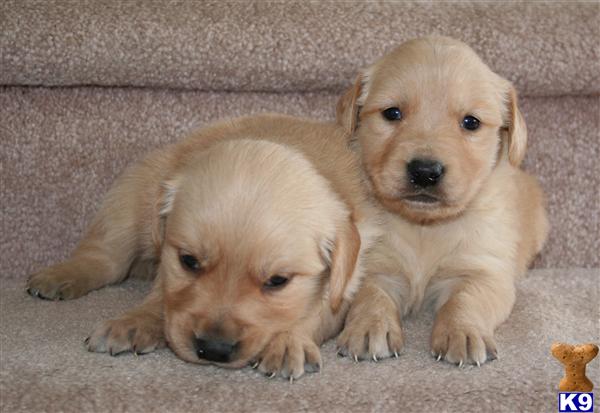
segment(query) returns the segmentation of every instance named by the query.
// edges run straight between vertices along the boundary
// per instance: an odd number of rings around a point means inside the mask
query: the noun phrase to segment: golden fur
[[[495,356],[494,329],[508,317],[515,299],[515,278],[524,273],[531,260],[542,247],[548,231],[542,192],[536,180],[518,168],[525,154],[527,136],[525,122],[518,108],[515,90],[509,82],[491,71],[469,47],[458,41],[439,36],[408,41],[361,73],[355,85],[340,99],[337,109],[338,122],[350,132],[361,156],[375,197],[387,212],[384,240],[367,255],[366,266],[368,274],[351,307],[344,330],[338,340],[342,352],[357,358],[378,358],[397,353],[402,348],[401,316],[430,305],[436,313],[431,339],[431,350],[434,356],[461,365],[468,362],[480,364]],[[416,189],[407,176],[407,163],[416,158],[428,158],[441,161],[446,171],[439,185]],[[460,126],[466,115],[473,115],[481,121],[479,129],[472,131]],[[403,115],[401,120],[389,121],[381,113],[389,107],[398,107]],[[424,195],[431,201],[424,202],[415,197]]]
[[[231,360],[214,363],[227,367],[242,367],[253,361],[260,361],[259,370],[296,379],[303,374],[306,366],[320,367],[319,344],[339,332],[351,297],[358,287],[362,275],[360,257],[376,237],[377,225],[361,178],[360,165],[347,146],[347,138],[342,127],[275,115],[264,115],[222,122],[203,129],[177,144],[152,154],[125,172],[113,186],[87,234],[69,260],[38,272],[30,278],[28,288],[32,294],[51,299],[74,299],[94,289],[123,280],[129,274],[158,273],[153,290],[140,306],[97,327],[87,342],[90,351],[117,353],[127,351],[148,352],[167,343],[180,357],[190,362],[203,363],[194,346],[196,337],[213,337],[237,344]],[[265,283],[275,274],[291,280],[282,288],[268,288]],[[192,272],[181,263],[182,256],[194,256],[198,264]]]

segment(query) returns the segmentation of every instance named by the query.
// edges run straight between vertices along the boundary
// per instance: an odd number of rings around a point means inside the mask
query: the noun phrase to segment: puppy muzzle
[[[201,336],[203,337],[195,337],[193,342],[196,353],[199,359],[217,363],[228,363],[235,359],[235,354],[238,348],[239,342],[235,342],[220,338]]]

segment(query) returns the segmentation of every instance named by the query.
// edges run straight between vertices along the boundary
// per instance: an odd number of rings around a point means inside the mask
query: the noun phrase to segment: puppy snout
[[[438,161],[429,159],[412,159],[407,165],[407,169],[408,177],[411,183],[419,187],[425,188],[426,187],[434,186],[439,183],[443,176],[445,171],[443,164]]]
[[[209,361],[225,363],[229,362],[231,360],[234,353],[237,348],[238,343],[219,338],[205,337],[197,337],[194,341],[197,356],[201,359]]]

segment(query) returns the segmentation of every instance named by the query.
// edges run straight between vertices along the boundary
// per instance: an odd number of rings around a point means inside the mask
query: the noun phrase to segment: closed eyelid
[[[267,272],[263,273],[258,277],[259,281],[263,283],[267,281],[272,277],[277,276],[279,276],[291,279],[292,278],[296,275],[295,273],[291,273],[287,271],[276,271],[272,272]]]

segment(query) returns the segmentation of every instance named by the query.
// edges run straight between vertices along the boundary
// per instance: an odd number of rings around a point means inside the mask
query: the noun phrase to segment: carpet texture
[[[355,363],[349,359],[336,357],[334,343],[330,342],[323,347],[324,368],[321,373],[306,376],[291,385],[283,379],[268,379],[250,368],[234,371],[184,363],[167,349],[144,356],[123,355],[115,357],[87,352],[82,342],[96,322],[115,316],[141,298],[148,285],[139,281],[99,290],[75,301],[55,302],[36,300],[24,293],[22,282],[4,280],[0,296],[2,318],[0,341],[2,412],[35,411],[39,412],[126,411],[153,412],[287,412],[310,411],[349,412],[463,412],[467,411],[520,412],[556,412],[557,386],[564,369],[549,353],[551,342],[564,340],[570,342],[599,341],[598,274],[596,270],[535,270],[519,283],[516,306],[509,320],[498,329],[499,359],[478,368],[474,366],[461,368],[433,360],[427,348],[432,316],[424,313],[405,322],[406,347],[399,359]],[[596,385],[600,384],[600,358],[588,365],[588,375]]]
[[[126,166],[152,149],[177,140],[194,127],[219,118],[266,111],[276,111],[322,119],[332,119],[337,96],[329,94],[204,93],[160,90],[89,88],[52,89],[11,87],[0,89],[0,117],[3,121],[0,132],[3,185],[0,190],[3,205],[0,215],[2,226],[0,237],[0,278],[22,278],[38,268],[67,257],[91,220],[109,186]],[[530,130],[528,158],[525,167],[539,177],[548,196],[550,219],[552,230],[547,246],[535,265],[542,268],[561,267],[599,267],[600,227],[598,189],[600,185],[600,143],[598,139],[600,103],[597,97],[562,97],[558,98],[524,98],[522,108]]]
[[[500,2],[230,2],[107,0],[5,0],[0,2],[0,363],[0,412],[249,412],[310,411],[351,412],[556,412],[557,386],[564,370],[549,352],[552,341],[600,343],[600,132],[600,3],[596,1]],[[109,187],[125,166],[155,148],[179,140],[192,129],[220,118],[270,111],[332,120],[337,98],[359,70],[406,39],[429,34],[442,34],[458,38],[470,44],[494,70],[516,83],[529,131],[529,148],[524,168],[538,176],[547,194],[551,228],[549,242],[527,277],[519,281],[516,306],[509,320],[497,330],[500,359],[480,367],[459,368],[434,361],[427,350],[432,317],[427,313],[405,321],[406,348],[399,360],[357,363],[336,357],[332,341],[323,346],[324,368],[320,374],[307,376],[292,385],[280,379],[269,380],[249,368],[235,371],[186,364],[166,349],[143,357],[102,355],[85,352],[82,342],[97,322],[115,316],[141,300],[149,285],[138,280],[107,288],[71,302],[51,302],[33,299],[23,292],[28,273],[69,256]],[[600,356],[588,367],[588,376],[600,387]]]
[[[126,1],[88,0],[56,1],[6,0],[0,3],[0,60],[0,84],[57,86],[89,84],[110,86],[119,85],[163,87],[206,90],[261,91],[340,90],[350,84],[358,70],[407,39],[432,34],[443,34],[461,39],[474,47],[492,68],[515,82],[519,91],[525,95],[588,94],[600,92],[599,34],[600,18],[598,2],[561,1],[535,2],[449,2],[441,6],[435,2],[266,2]]]

